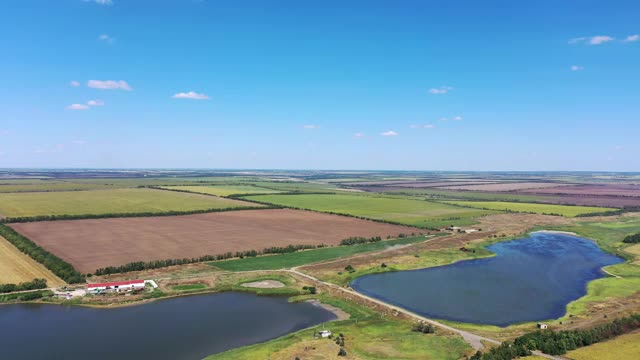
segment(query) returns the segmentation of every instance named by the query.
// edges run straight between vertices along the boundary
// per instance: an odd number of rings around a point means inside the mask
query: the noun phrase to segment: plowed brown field
[[[288,209],[250,210],[167,217],[121,218],[19,223],[9,225],[44,248],[70,263],[79,271],[87,273],[102,267],[120,265],[135,261],[144,261],[213,255],[244,250],[261,250],[267,247],[307,244],[319,244],[336,245],[343,239],[354,236],[369,237],[416,233],[421,230],[412,227],[387,224],[347,217]]]

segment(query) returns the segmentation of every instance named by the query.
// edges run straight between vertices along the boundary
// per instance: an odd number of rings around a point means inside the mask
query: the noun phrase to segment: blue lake
[[[265,341],[336,318],[335,314],[308,303],[289,303],[287,297],[270,297],[230,292],[226,293],[189,296],[152,302],[147,304],[110,309],[103,309],[45,304],[22,304],[0,305],[0,359],[15,360],[63,359],[67,360],[94,359],[201,359],[209,355],[234,348]]]
[[[463,261],[445,266],[418,270],[393,272],[363,276],[353,281],[350,286],[359,292],[391,303],[428,317],[463,322],[504,326],[522,322],[559,318],[565,314],[567,304],[585,295],[588,282],[606,275],[600,270],[604,266],[620,263],[623,259],[604,252],[593,241],[565,234],[537,232],[526,238],[494,244],[487,248],[497,256],[490,258]]]

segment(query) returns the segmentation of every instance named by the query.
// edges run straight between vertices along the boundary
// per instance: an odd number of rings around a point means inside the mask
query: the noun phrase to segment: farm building
[[[319,333],[322,338],[327,338],[332,335],[331,331],[327,330],[321,330]]]
[[[547,329],[548,327],[548,325],[543,323],[538,323],[537,326],[539,329]]]
[[[88,284],[87,287],[88,292],[96,293],[103,292],[122,292],[135,291],[144,289],[145,285],[145,280],[131,280],[127,281]]]

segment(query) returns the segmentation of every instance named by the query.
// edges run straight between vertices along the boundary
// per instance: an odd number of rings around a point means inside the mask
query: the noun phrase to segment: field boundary
[[[120,213],[98,214],[64,215],[45,215],[21,217],[6,217],[0,219],[0,224],[48,221],[75,220],[100,219],[107,218],[147,217],[176,216],[200,214],[231,211],[256,210],[281,209],[281,207],[271,205],[269,206],[245,206],[239,207],[217,208],[204,209],[184,211],[147,212],[133,213]]]
[[[68,283],[80,283],[85,281],[84,275],[80,273],[70,264],[41,247],[34,242],[8,226],[0,223],[0,235],[19,250],[43,265],[61,279]]]

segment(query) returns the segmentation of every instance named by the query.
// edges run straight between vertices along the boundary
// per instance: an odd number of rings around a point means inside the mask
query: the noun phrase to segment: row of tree
[[[637,234],[626,236],[623,240],[624,243],[640,243],[640,233],[637,233]]]
[[[71,284],[84,282],[85,277],[74,269],[73,266],[37,245],[29,239],[23,236],[5,224],[0,224],[0,235],[22,252],[28,255],[36,261],[42,264],[56,275],[66,282]]]
[[[160,268],[178,265],[182,265],[202,262],[226,260],[234,258],[256,257],[260,255],[292,253],[302,250],[326,247],[326,245],[291,245],[284,247],[274,247],[266,248],[260,251],[254,250],[231,252],[215,255],[205,255],[198,257],[177,259],[155,260],[146,262],[142,261],[134,262],[118,266],[113,266],[97,269],[94,275],[104,275]]]
[[[377,237],[372,237],[368,238],[364,237],[351,237],[341,240],[339,244],[343,246],[348,246],[360,244],[379,242],[383,239],[379,236],[375,236]]]
[[[19,291],[24,291],[42,289],[47,288],[47,283],[46,279],[37,278],[33,280],[26,282],[22,282],[18,284],[0,284],[0,293],[7,293]]]
[[[537,350],[550,355],[562,355],[569,351],[603,341],[640,329],[640,314],[635,314],[627,317],[615,320],[613,322],[597,326],[590,329],[561,331],[557,332],[552,330],[543,330],[523,335],[515,339],[513,343],[506,342],[486,353],[477,352],[471,359],[474,360],[510,360],[519,357],[530,355],[532,350]]]
[[[245,206],[241,207],[218,208],[210,209],[204,209],[184,211],[143,212],[137,213],[115,213],[93,214],[71,215],[66,214],[58,215],[46,215],[23,217],[11,217],[0,219],[0,223],[17,223],[43,221],[71,220],[86,219],[118,218],[127,217],[147,217],[168,216],[189,215],[196,214],[220,212],[244,210],[252,210],[274,208],[278,208],[273,206],[270,207]]]

